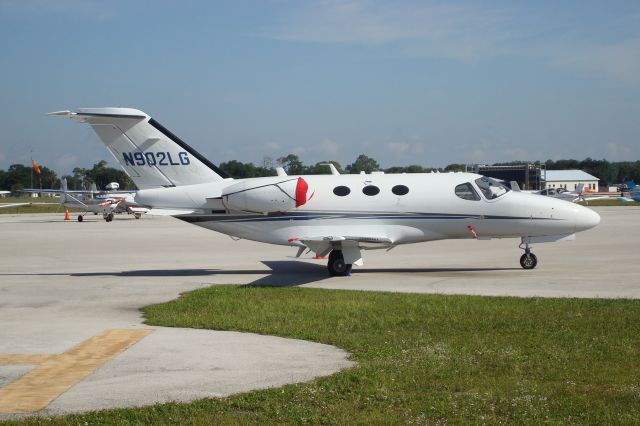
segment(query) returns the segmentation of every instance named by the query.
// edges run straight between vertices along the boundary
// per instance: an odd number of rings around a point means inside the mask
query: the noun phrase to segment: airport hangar
[[[514,181],[518,183],[519,187],[523,190],[532,190],[536,191],[548,188],[563,188],[569,191],[575,191],[579,184],[583,184],[585,189],[595,192],[599,191],[599,179],[581,170],[546,170],[541,165],[535,164],[519,164],[515,165],[492,166],[484,165],[477,165],[470,167],[474,172],[501,180],[508,183]]]

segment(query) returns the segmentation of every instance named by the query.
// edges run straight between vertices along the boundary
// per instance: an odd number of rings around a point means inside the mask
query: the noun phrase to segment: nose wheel
[[[527,243],[521,243],[519,247],[522,249],[524,244],[524,249],[525,253],[520,257],[520,264],[522,268],[527,270],[536,268],[538,262],[537,260],[537,256],[530,251],[529,244]]]

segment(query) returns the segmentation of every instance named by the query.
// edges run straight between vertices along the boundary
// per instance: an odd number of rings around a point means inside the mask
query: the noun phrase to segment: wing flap
[[[359,236],[306,236],[304,237],[294,237],[289,239],[289,243],[297,243],[299,246],[308,248],[320,256],[325,256],[335,249],[342,250],[345,262],[349,264],[355,264],[361,266],[363,263],[361,253],[361,249],[386,248],[393,246],[393,240],[387,237]]]
[[[187,215],[197,213],[202,214],[203,212],[199,210],[177,209],[167,209],[153,208],[146,211],[146,214],[150,216],[166,216]]]

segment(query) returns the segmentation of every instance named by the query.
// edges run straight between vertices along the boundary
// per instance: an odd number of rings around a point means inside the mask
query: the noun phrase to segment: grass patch
[[[57,213],[65,211],[65,207],[58,204],[56,205],[29,205],[14,207],[6,207],[0,208],[0,214],[10,214],[33,213]],[[4,198],[0,198],[0,204],[11,203],[41,203],[45,202],[50,203],[59,203],[59,198],[48,198],[10,197],[6,197]],[[77,212],[82,210],[70,207],[69,212]]]
[[[218,286],[186,293],[176,301],[144,308],[147,323],[156,325],[244,331],[304,339],[335,345],[349,351],[359,366],[309,383],[246,393],[222,399],[209,399],[187,403],[172,403],[143,408],[117,409],[46,419],[47,424],[93,424],[116,423],[161,424],[248,424],[299,423],[326,424],[434,424],[443,423],[538,424],[543,422],[585,424],[638,423],[640,410],[640,300],[532,299],[402,294],[311,289]],[[28,419],[17,423],[36,424],[44,420]]]
[[[589,207],[612,206],[640,206],[640,202],[633,201],[625,202],[620,201],[616,199],[593,199],[595,200],[583,201],[577,203]]]

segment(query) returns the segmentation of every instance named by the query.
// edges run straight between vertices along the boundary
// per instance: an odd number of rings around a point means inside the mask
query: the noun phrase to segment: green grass
[[[579,202],[579,204],[584,205],[591,207],[606,206],[640,206],[640,203],[635,201],[625,202],[618,201],[617,199],[593,199],[595,200],[583,201]]]
[[[532,299],[402,294],[311,289],[220,286],[186,293],[176,301],[144,308],[148,324],[251,332],[298,338],[335,345],[350,351],[358,366],[312,382],[189,403],[172,403],[143,408],[116,409],[44,420],[26,420],[15,423],[82,424],[136,423],[141,424],[271,424],[275,423],[348,424],[537,424],[545,422],[559,424],[640,424],[640,301],[628,300],[559,299]]]
[[[43,206],[35,205],[29,205],[25,206],[11,207],[0,208],[0,214],[10,214],[33,213],[57,213],[61,212],[64,213],[64,206],[56,205],[47,205]],[[58,203],[60,199],[54,198],[43,198],[15,197],[7,197],[5,198],[0,198],[0,204],[9,203],[21,203],[30,202],[37,203],[41,202]],[[70,212],[76,212],[80,210],[71,207]]]

